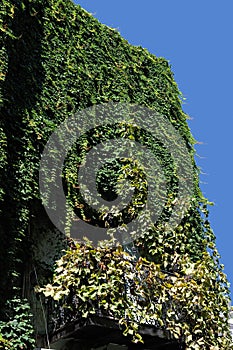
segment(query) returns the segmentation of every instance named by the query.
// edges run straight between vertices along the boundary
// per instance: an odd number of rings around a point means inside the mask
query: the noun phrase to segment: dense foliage
[[[194,153],[193,146],[195,142],[188,128],[185,115],[181,107],[181,96],[168,63],[165,59],[156,57],[140,47],[131,46],[114,30],[101,24],[88,13],[68,0],[3,0],[0,11],[1,46],[0,57],[0,98],[1,108],[0,131],[0,227],[1,233],[0,260],[1,266],[0,275],[1,291],[0,298],[2,302],[14,293],[13,285],[21,286],[23,263],[28,260],[31,244],[29,234],[34,204],[40,200],[38,184],[38,172],[40,157],[49,136],[63,120],[78,110],[97,104],[112,101],[130,102],[150,108],[165,116],[184,139],[192,157]],[[137,310],[141,322],[156,318],[161,326],[169,330],[176,337],[185,337],[188,349],[230,349],[230,336],[227,330],[228,304],[228,288],[226,278],[219,263],[214,237],[208,221],[208,203],[201,193],[198,184],[198,172],[193,159],[194,177],[194,190],[191,208],[179,226],[171,232],[164,231],[161,221],[151,233],[142,234],[135,244],[141,256],[132,269],[131,258],[119,247],[109,253],[108,248],[93,248],[90,243],[70,251],[60,260],[51,288],[46,287],[46,293],[58,299],[73,289],[77,294],[78,303],[84,311],[83,317],[94,311],[91,302],[98,295],[99,306],[104,310],[110,308],[125,326],[125,333],[133,334],[134,339],[140,339],[137,329],[137,322],[129,323],[129,319],[135,320]],[[121,275],[134,281],[136,294],[141,301],[134,306],[133,299],[125,298],[118,301],[122,286]],[[72,164],[65,169],[66,181],[70,183],[73,173]],[[181,308],[184,315],[178,324],[174,320],[174,315]],[[67,187],[67,197],[72,202],[75,194]],[[161,304],[169,305],[165,313],[161,311]],[[142,264],[149,273],[139,273]],[[83,268],[88,262],[93,268]],[[172,207],[167,206],[167,216]],[[101,261],[106,269],[99,267]]]
[[[30,312],[30,307],[27,301],[28,300],[15,299],[8,301],[5,309],[6,313],[7,321],[0,321],[0,349],[8,350],[22,350],[20,349],[28,350],[32,349],[35,345],[34,332],[33,327],[31,321],[32,316]]]
[[[74,314],[78,317],[86,317],[100,311],[102,315],[114,317],[119,320],[119,324],[125,335],[131,336],[134,342],[144,341],[139,332],[139,325],[147,324],[159,327],[165,331],[169,331],[171,336],[186,344],[187,349],[230,349],[229,328],[225,318],[229,309],[225,301],[224,288],[217,287],[217,277],[223,274],[215,269],[214,262],[208,253],[203,253],[202,259],[193,264],[187,255],[174,254],[172,266],[176,272],[170,273],[161,269],[161,264],[156,264],[148,261],[144,258],[140,258],[136,261],[132,256],[123,251],[120,245],[117,249],[95,248],[87,241],[85,245],[78,244],[67,252],[57,263],[53,284],[49,284],[42,290],[46,296],[50,296],[56,300],[63,300],[64,306],[68,308],[70,313]],[[213,305],[217,302],[222,305],[224,312],[220,314],[218,309]],[[69,298],[70,294],[74,298]]]

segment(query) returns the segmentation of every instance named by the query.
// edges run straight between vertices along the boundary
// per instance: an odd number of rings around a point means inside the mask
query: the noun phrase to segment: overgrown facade
[[[130,45],[117,31],[101,24],[91,15],[68,0],[3,0],[1,7],[0,96],[1,109],[0,128],[0,227],[1,235],[0,258],[1,267],[0,274],[1,329],[0,347],[8,349],[33,349],[35,339],[38,346],[47,346],[48,338],[59,350],[78,348],[102,348],[112,349],[117,346],[153,349],[230,349],[232,345],[228,323],[228,312],[229,294],[227,281],[220,264],[214,236],[208,220],[208,202],[203,196],[199,187],[198,170],[194,160],[194,141],[187,124],[187,117],[182,109],[181,95],[175,82],[168,62],[163,58],[156,57],[143,48]],[[90,241],[76,242],[69,238],[69,220],[65,223],[67,237],[59,232],[47,215],[41,200],[39,185],[39,169],[42,152],[50,136],[62,122],[79,111],[94,105],[105,104],[111,102],[142,106],[163,116],[170,123],[183,139],[189,153],[193,169],[193,193],[190,207],[177,227],[171,230],[164,230],[164,224],[171,214],[177,194],[176,174],[165,148],[148,134],[141,135],[136,127],[124,126],[121,131],[126,139],[133,139],[146,145],[161,158],[169,184],[170,196],[158,221],[150,231],[141,233],[128,248],[119,244],[114,247],[102,246],[96,247]],[[67,198],[84,221],[90,213],[75,201],[79,194],[74,188],[78,177],[72,164],[80,164],[83,149],[92,147],[101,131],[89,133],[73,154],[63,173]],[[9,335],[10,320],[14,319],[24,309],[29,321],[19,333],[17,341]],[[31,305],[33,320],[28,315],[28,306],[10,307],[7,301],[14,298],[21,299],[26,298]],[[103,137],[120,137],[119,131],[109,125]],[[146,191],[144,176],[140,181],[132,180],[137,191]],[[95,225],[99,225],[102,219],[95,217]],[[112,168],[115,175],[119,170],[116,164]],[[126,162],[123,167],[128,171],[130,165]],[[129,212],[124,212],[124,217],[128,219]],[[30,326],[30,321],[34,328],[33,335]]]

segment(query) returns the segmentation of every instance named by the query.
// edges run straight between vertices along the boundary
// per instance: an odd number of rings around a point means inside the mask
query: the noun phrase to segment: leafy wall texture
[[[161,221],[148,233],[142,233],[134,243],[140,255],[136,260],[119,245],[113,249],[106,247],[93,247],[91,242],[73,244],[57,263],[53,278],[43,290],[45,295],[67,303],[67,294],[74,293],[77,299],[75,306],[81,317],[87,317],[98,308],[114,314],[119,321],[125,334],[131,335],[134,342],[143,341],[138,330],[138,325],[154,319],[159,326],[168,331],[176,338],[185,342],[187,349],[229,349],[231,340],[227,322],[229,297],[228,284],[219,261],[219,257],[215,244],[215,238],[208,221],[208,203],[199,189],[198,170],[193,159],[195,142],[187,125],[187,117],[182,110],[182,98],[167,61],[151,54],[145,49],[131,45],[116,31],[99,23],[94,17],[68,0],[3,0],[0,11],[1,47],[0,98],[1,108],[0,131],[0,217],[1,242],[0,251],[1,302],[4,304],[8,296],[20,293],[24,268],[29,262],[39,265],[38,256],[32,252],[35,245],[43,250],[44,243],[39,243],[39,231],[35,240],[35,226],[39,227],[38,205],[43,210],[40,198],[38,179],[40,156],[49,137],[59,124],[79,110],[94,105],[111,101],[132,103],[150,108],[165,116],[183,138],[192,158],[194,175],[194,187],[192,205],[180,224],[172,232],[164,231]],[[121,283],[123,277],[134,284],[126,294],[122,293],[125,285]],[[50,269],[56,259],[61,256],[61,248],[58,243],[59,254],[55,251],[49,259]],[[70,181],[74,173],[71,165],[65,171],[65,177]],[[165,220],[172,208],[172,203],[168,204],[163,219]],[[74,195],[68,185],[67,196],[72,203]],[[57,231],[52,227],[48,227],[49,235]],[[174,176],[167,166],[168,176]],[[158,151],[166,157],[162,147]],[[44,228],[41,236],[43,241]]]

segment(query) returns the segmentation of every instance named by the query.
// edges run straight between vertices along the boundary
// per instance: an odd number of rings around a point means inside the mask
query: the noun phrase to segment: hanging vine
[[[229,292],[227,283],[215,244],[215,239],[208,220],[208,202],[203,196],[199,187],[199,173],[194,161],[194,141],[187,124],[187,117],[182,110],[182,98],[167,61],[151,54],[145,49],[131,45],[116,31],[99,23],[94,17],[68,0],[3,0],[0,12],[1,48],[0,53],[0,97],[1,109],[0,132],[0,226],[2,241],[0,249],[1,268],[1,302],[5,302],[9,295],[15,295],[14,286],[20,287],[24,264],[28,257],[31,242],[28,236],[28,229],[36,201],[40,200],[38,176],[40,158],[48,138],[60,123],[77,111],[90,106],[111,101],[132,103],[147,107],[166,117],[184,139],[193,162],[194,180],[194,190],[192,204],[188,212],[178,227],[170,232],[164,231],[161,220],[151,232],[142,232],[139,239],[134,242],[141,257],[135,261],[118,245],[114,250],[107,247],[94,248],[89,241],[84,245],[78,244],[59,260],[51,283],[41,289],[47,296],[59,300],[83,317],[87,317],[98,309],[117,318],[125,335],[131,335],[134,342],[143,341],[139,331],[139,325],[152,321],[174,337],[185,342],[187,349],[231,349],[231,341],[228,323]],[[72,204],[75,194],[72,186],[76,181],[73,165],[79,155],[73,153],[63,173],[68,180],[67,197]],[[155,152],[162,154],[168,176],[172,176],[167,157],[162,147],[158,144]],[[77,297],[75,305],[67,305],[66,296],[72,293]],[[169,203],[164,214],[164,219],[172,207]],[[153,140],[149,138],[143,140],[153,147]],[[127,173],[129,164],[124,164]],[[93,142],[95,135],[89,135]],[[124,289],[128,286],[130,294]],[[102,176],[107,175],[104,170]]]

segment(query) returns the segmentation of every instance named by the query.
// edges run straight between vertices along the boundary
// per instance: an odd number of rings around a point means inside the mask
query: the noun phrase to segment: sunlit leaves
[[[216,345],[220,349],[230,349],[231,343],[229,332],[226,322],[229,313],[226,296],[227,291],[223,285],[217,282],[218,271],[214,267],[212,258],[209,253],[203,252],[201,260],[193,263],[188,256],[177,255],[174,264],[168,273],[161,269],[161,265],[140,258],[135,262],[134,258],[126,253],[120,245],[116,249],[101,248],[94,248],[88,240],[85,245],[76,244],[76,248],[68,251],[58,262],[52,283],[38,290],[44,293],[46,297],[50,296],[55,300],[60,301],[64,306],[79,310],[84,318],[94,312],[100,312],[104,315],[113,317],[118,320],[124,335],[131,336],[134,342],[143,341],[139,332],[139,324],[151,324],[169,331],[172,337],[185,342],[187,349],[201,349]],[[75,302],[70,304],[67,298],[68,294],[75,295]],[[226,277],[222,276],[222,283]],[[179,273],[174,271],[179,269]]]

